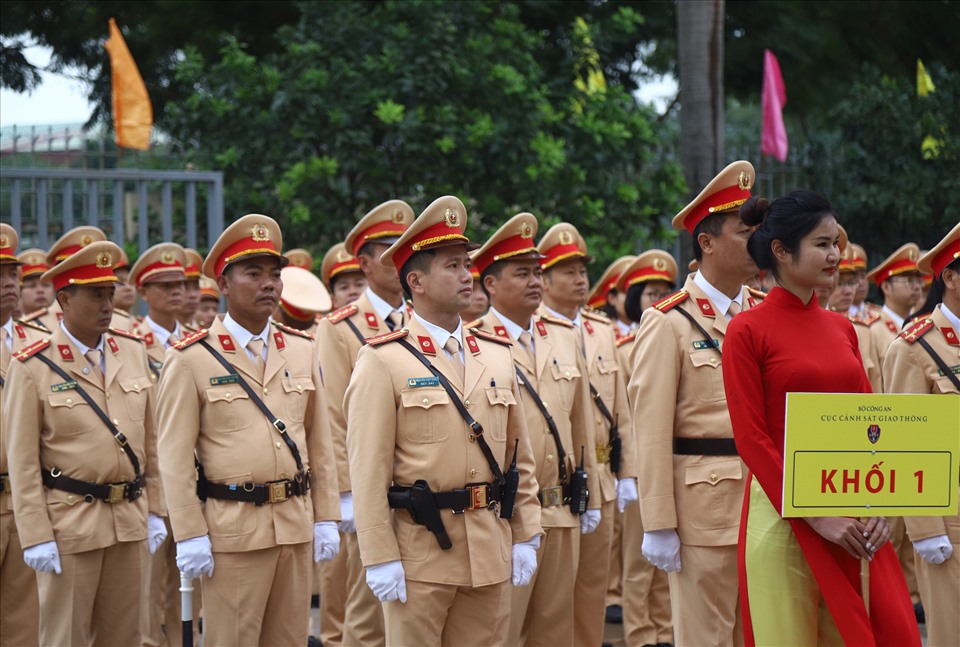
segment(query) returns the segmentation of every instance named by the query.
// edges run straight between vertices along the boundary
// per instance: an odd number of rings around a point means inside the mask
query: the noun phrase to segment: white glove
[[[635,478],[626,478],[617,481],[616,487],[617,505],[620,512],[623,513],[627,507],[638,501],[638,492]]]
[[[538,535],[529,541],[512,544],[512,584],[515,586],[525,586],[529,585],[537,568],[536,553],[540,544],[540,536]]]
[[[662,530],[648,531],[644,532],[642,544],[642,555],[657,568],[666,572],[677,572],[681,571],[680,548],[680,541],[675,529],[660,529]]]
[[[580,524],[581,534],[588,534],[594,532],[600,524],[601,516],[601,511],[598,509],[589,509],[580,515]]]
[[[316,562],[332,560],[338,553],[340,548],[340,537],[337,527],[337,523],[332,521],[325,521],[314,523],[314,561]]]
[[[164,542],[167,537],[167,531],[163,519],[153,513],[149,513],[147,522],[148,536],[148,546],[150,554],[155,554],[160,545]]]
[[[402,604],[407,601],[404,570],[401,561],[398,560],[372,566],[366,568],[366,583],[381,602],[399,600]]]
[[[209,535],[204,535],[199,537],[178,541],[176,547],[176,564],[181,573],[191,579],[197,579],[202,573],[212,577],[214,569],[214,563]]]
[[[952,556],[953,550],[952,545],[946,534],[915,541],[913,543],[914,548],[921,558],[927,562],[936,565],[941,564]]]
[[[342,520],[339,523],[339,530],[344,533],[356,533],[356,527],[353,501],[351,492],[344,492],[340,494],[340,511]]]
[[[40,573],[48,573],[53,572],[59,575],[62,573],[58,547],[55,541],[49,541],[23,549],[23,558],[26,564],[31,568]]]

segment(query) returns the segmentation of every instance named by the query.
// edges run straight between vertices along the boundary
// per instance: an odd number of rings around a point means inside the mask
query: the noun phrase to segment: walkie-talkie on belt
[[[569,490],[570,494],[570,510],[577,515],[581,515],[586,511],[589,499],[589,492],[587,484],[588,476],[584,469],[584,447],[581,445],[581,460],[571,477]]]
[[[503,487],[501,504],[500,509],[500,517],[504,519],[511,519],[513,514],[515,501],[518,490],[520,477],[517,465],[517,456],[519,448],[519,438],[515,442],[515,449],[512,462],[504,476],[505,480]]]

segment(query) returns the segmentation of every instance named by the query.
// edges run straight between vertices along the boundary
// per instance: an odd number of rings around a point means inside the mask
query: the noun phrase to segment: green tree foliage
[[[412,2],[371,3],[305,3],[298,24],[277,30],[280,53],[257,57],[232,38],[213,60],[191,47],[176,72],[176,83],[194,90],[184,101],[167,106],[166,128],[193,165],[225,170],[228,219],[254,210],[276,216],[284,227],[286,242],[320,251],[342,238],[362,213],[388,198],[404,198],[418,210],[440,194],[457,194],[467,204],[473,236],[481,238],[517,211],[529,210],[540,217],[542,230],[561,219],[579,226],[601,264],[646,242],[671,237],[662,227],[681,205],[684,185],[678,164],[657,159],[655,116],[638,104],[622,85],[611,82],[604,92],[577,90],[574,81],[588,72],[577,67],[587,43],[571,38],[566,44],[565,65],[541,63],[541,51],[558,47],[551,35],[525,25],[519,4]],[[609,18],[627,25],[638,20],[632,8],[624,7]],[[591,41],[604,41],[594,30]]]

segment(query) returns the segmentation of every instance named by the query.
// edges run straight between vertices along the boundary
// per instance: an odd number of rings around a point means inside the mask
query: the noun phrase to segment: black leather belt
[[[112,504],[124,501],[134,501],[140,497],[143,491],[144,479],[140,478],[130,482],[123,482],[103,484],[75,479],[64,476],[59,468],[54,468],[50,470],[42,470],[42,480],[46,487],[81,495],[89,502],[98,499]]]
[[[738,452],[733,438],[690,438],[674,437],[673,442],[673,453],[676,455],[698,455],[721,456],[737,456]]]
[[[11,492],[11,486],[9,477],[9,473],[0,473],[0,493]]]
[[[449,509],[458,514],[466,510],[472,510],[489,508],[501,501],[501,490],[497,484],[483,483],[467,484],[464,488],[455,489],[448,491],[431,493],[438,509]],[[388,493],[388,505],[394,509],[407,509],[408,498],[404,496],[411,488],[402,486],[391,486]]]
[[[250,482],[230,485],[205,481],[202,486],[201,499],[210,498],[248,502],[252,502],[259,507],[266,503],[277,503],[285,501],[293,496],[305,496],[309,490],[308,477],[304,476],[301,480],[291,480],[287,479],[258,484]]]

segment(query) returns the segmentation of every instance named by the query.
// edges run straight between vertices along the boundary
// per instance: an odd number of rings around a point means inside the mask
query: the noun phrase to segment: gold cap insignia
[[[654,269],[662,271],[665,270],[667,265],[664,259],[660,258],[655,258],[653,265]]]
[[[92,237],[89,235],[85,235],[81,237],[80,242],[81,246],[85,247],[92,243],[93,241]]]
[[[9,246],[10,243],[7,235],[5,234],[0,234],[0,247],[5,247]]]
[[[528,239],[533,238],[533,229],[529,222],[522,222],[520,230],[520,234],[521,238]]]
[[[164,252],[161,256],[161,262],[168,265],[174,263],[174,257],[172,253],[168,252]]]
[[[908,251],[908,260],[912,261],[916,261],[918,257],[918,255],[916,251],[912,249],[911,249],[909,250]]]
[[[562,231],[559,235],[559,239],[560,243],[564,245],[568,245],[573,243],[573,239],[571,234],[566,231]]]
[[[392,221],[395,223],[403,223],[403,212],[397,208],[392,214]]]
[[[739,175],[738,181],[738,185],[739,189],[744,190],[750,190],[752,186],[751,179],[749,175],[745,171],[741,171]]]
[[[110,254],[106,252],[101,252],[97,257],[96,262],[96,268],[101,269],[112,267],[112,258]]]
[[[444,214],[444,221],[447,226],[453,228],[459,226],[459,214],[453,209],[447,208]]]
[[[337,262],[344,262],[350,260],[351,257],[350,254],[343,249],[337,251],[336,258]]]
[[[266,227],[262,224],[258,224],[253,226],[252,231],[252,239],[257,242],[268,241],[270,240],[268,231]]]

